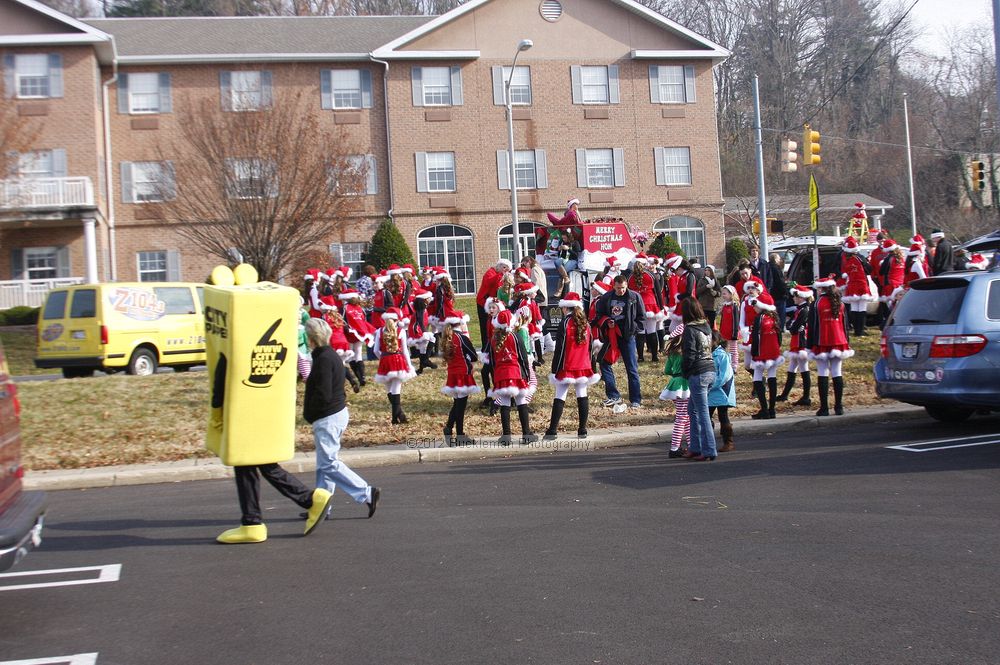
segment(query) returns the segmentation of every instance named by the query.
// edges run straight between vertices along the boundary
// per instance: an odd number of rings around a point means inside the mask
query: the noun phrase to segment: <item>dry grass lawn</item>
[[[31,469],[77,468],[211,456],[202,445],[207,416],[208,380],[204,372],[178,374],[160,374],[149,377],[115,376],[22,383],[18,388],[22,403],[22,429],[25,463]],[[411,421],[406,425],[390,426],[389,404],[381,387],[371,381],[358,395],[348,394],[352,422],[345,437],[344,447],[373,446],[440,437],[451,401],[438,391],[444,380],[444,368],[426,372],[404,386],[402,403]],[[644,401],[642,408],[617,415],[599,405],[604,396],[602,383],[591,388],[592,400],[590,424],[591,430],[623,423],[643,424],[670,423],[674,406],[656,399],[663,386],[662,364],[640,363]],[[857,355],[845,363],[847,407],[876,404],[871,368],[878,354],[878,333],[874,331],[856,341]],[[482,396],[472,396],[465,429],[470,436],[497,436],[500,430],[499,415],[491,418],[479,407]],[[553,390],[542,376],[535,399],[531,425],[537,433],[546,429]],[[2,337],[16,375],[25,362],[23,356],[27,345],[18,336],[30,338],[33,353],[33,332],[7,330]],[[757,409],[750,397],[751,381],[748,374],[740,372],[736,417],[747,416]],[[297,448],[302,451],[312,450],[311,428],[300,418],[296,432]],[[570,399],[560,428],[570,434],[576,429],[576,405]],[[619,388],[625,393],[624,368],[616,365]],[[779,405],[780,414],[795,411],[788,403]],[[460,303],[475,318],[475,305]],[[779,371],[779,391],[784,383],[784,366]],[[369,378],[374,372],[375,362],[368,363]],[[792,401],[800,395],[800,385],[792,394]],[[303,388],[300,384],[298,400],[301,407]],[[478,340],[478,331],[472,330],[473,340]]]

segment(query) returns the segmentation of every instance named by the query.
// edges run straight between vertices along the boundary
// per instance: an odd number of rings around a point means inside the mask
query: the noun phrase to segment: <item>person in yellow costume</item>
[[[311,490],[278,464],[293,457],[296,407],[296,357],[299,296],[297,290],[267,282],[257,282],[257,271],[251,265],[242,264],[231,270],[226,266],[216,266],[204,292],[207,366],[211,384],[211,408],[205,446],[218,455],[224,464],[233,466],[242,517],[240,526],[224,531],[216,540],[227,544],[264,542],[268,536],[260,508],[260,476],[277,490],[307,511],[304,535],[309,535],[323,519],[333,494],[322,488]]]

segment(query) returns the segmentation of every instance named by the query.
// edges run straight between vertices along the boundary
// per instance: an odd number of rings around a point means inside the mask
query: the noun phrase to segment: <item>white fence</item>
[[[53,177],[51,178],[25,178],[0,180],[0,209],[24,209],[47,208],[94,207],[94,194],[90,177]]]
[[[68,278],[21,280],[0,281],[0,310],[18,306],[40,307],[43,302],[47,293],[54,288],[84,283],[84,278]]]

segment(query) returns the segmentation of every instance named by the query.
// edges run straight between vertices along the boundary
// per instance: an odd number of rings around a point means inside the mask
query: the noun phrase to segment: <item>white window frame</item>
[[[535,154],[535,150],[515,150],[514,158],[515,182],[518,190],[532,190],[537,189],[537,174]],[[525,184],[521,185],[522,177],[525,173],[530,173],[530,185]]]
[[[690,147],[663,147],[663,165],[664,185],[673,186],[690,186],[692,182],[692,172]]]
[[[705,261],[707,257],[707,249],[705,231],[705,224],[702,220],[686,215],[676,215],[655,221],[651,229],[655,232],[664,232],[673,237],[689,259],[698,259]]]
[[[445,67],[421,67],[421,84],[423,99],[423,105],[428,107],[439,106],[452,106],[453,99],[451,77],[451,67],[443,66]],[[443,84],[439,82],[430,83],[429,80],[432,71],[434,75],[438,75],[443,72],[445,82]],[[429,101],[429,97],[438,98],[442,98],[444,101]]]
[[[155,72],[142,72],[128,75],[129,114],[156,114],[160,112],[160,74]],[[152,100],[152,105],[147,101],[141,105],[140,100]]]
[[[659,88],[659,95],[660,103],[667,104],[682,104],[687,103],[685,71],[683,65],[660,65],[657,69],[657,81]],[[673,78],[667,74],[677,74]]]
[[[361,69],[332,69],[330,75],[331,98],[333,109],[339,110],[352,109],[361,109],[363,106],[361,74]],[[344,96],[350,96],[351,100],[356,99],[356,103],[338,103],[338,95],[342,96],[340,101],[344,101]],[[340,81],[341,85],[338,86],[338,78],[343,79],[351,77],[350,86],[344,85],[346,81]]]
[[[364,264],[364,255],[369,250],[370,243],[366,241],[356,242],[334,243],[329,246],[329,250],[332,258],[338,265],[351,267],[352,271],[352,278],[356,280],[360,276],[360,271]]]
[[[231,111],[238,112],[256,111],[263,108],[263,85],[260,71],[245,71],[241,70],[230,72],[230,91]]]
[[[275,198],[278,194],[277,176],[274,172],[274,165],[266,160],[254,159],[235,159],[229,160],[230,169],[233,169],[232,178],[233,190],[230,194],[231,198],[241,200],[248,200],[264,198]],[[266,186],[266,191],[262,197],[256,192],[246,195],[247,185],[251,184],[256,179]]]
[[[358,175],[359,171],[364,170],[368,165],[368,156],[363,154],[344,156],[344,167],[340,174],[335,174],[333,186],[335,192],[343,196],[363,196],[368,194],[368,175],[366,171],[364,178]],[[348,189],[348,184],[358,184],[356,189]]]
[[[428,253],[443,255],[443,267],[451,274],[456,295],[467,295],[476,293],[476,246],[475,237],[471,230],[464,226],[447,222],[441,222],[420,230],[417,234],[417,258],[422,266],[430,261],[423,256]],[[469,276],[464,279],[459,277],[459,266],[452,264],[451,260],[459,255],[472,257],[470,262],[461,267],[469,271]],[[442,246],[442,252],[429,252],[426,248],[440,242]],[[445,231],[441,235],[437,235],[441,231]],[[466,242],[469,249],[465,250]]]
[[[515,66],[514,70],[514,74],[510,84],[509,93],[512,106],[530,106],[532,103],[532,94],[530,70],[530,66]],[[505,65],[502,69],[503,82],[505,87],[508,78],[511,74],[511,68]]]
[[[426,152],[426,179],[428,192],[455,192],[457,189],[457,182],[455,170],[455,152]],[[451,187],[436,188],[431,174],[446,174],[450,173],[450,181]],[[432,166],[432,160],[438,162]],[[447,179],[447,175],[443,176]]]
[[[614,151],[610,148],[605,149],[586,149],[587,185],[588,188],[612,188],[615,186],[614,167]],[[600,177],[603,181],[603,176],[596,173],[598,170],[602,172],[607,170],[608,182],[595,184],[595,178]],[[604,161],[605,154],[607,158],[606,165]]]
[[[59,277],[59,263],[58,258],[59,248],[54,246],[47,246],[43,247],[27,247],[23,249],[23,255],[24,279],[53,279]],[[40,266],[31,267],[33,261],[37,262],[42,260],[49,262],[51,266]],[[39,276],[32,274],[36,272],[51,272],[51,275],[47,274]]]
[[[50,178],[54,176],[54,170],[53,155],[51,150],[34,150],[20,153],[18,155],[17,173],[20,178]],[[39,168],[26,168],[26,166],[36,167],[40,163],[47,164],[47,169],[43,170]]]
[[[132,201],[139,203],[163,202],[164,169],[163,162],[132,162]]]
[[[43,99],[51,97],[51,82],[49,70],[49,54],[15,54],[15,83],[16,97],[20,99]],[[37,84],[44,92],[38,94],[22,94],[22,84],[27,79],[38,79]],[[28,68],[28,63],[41,61],[44,75],[35,72],[25,73],[22,71]]]
[[[137,276],[139,282],[165,282],[169,281],[168,254],[166,250],[137,251]],[[146,279],[145,277],[149,275],[158,275],[162,273],[162,279]],[[154,260],[158,265],[154,268],[144,267],[144,261],[149,265]],[[158,266],[162,260],[162,270]]]
[[[580,66],[580,81],[582,100],[582,104],[601,105],[606,105],[610,103],[610,77],[608,68],[605,64],[598,66]],[[593,92],[598,89],[603,89],[603,97],[599,99],[592,98]],[[600,74],[603,76],[603,82],[593,82],[594,77]],[[591,98],[587,98],[589,90]]]

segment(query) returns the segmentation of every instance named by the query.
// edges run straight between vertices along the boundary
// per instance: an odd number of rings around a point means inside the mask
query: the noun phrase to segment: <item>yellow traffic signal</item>
[[[972,189],[981,191],[985,189],[985,165],[983,161],[979,160],[971,161],[971,175]]]
[[[803,140],[803,157],[802,161],[804,166],[810,166],[822,163],[820,154],[821,148],[819,141],[820,139],[820,133],[811,129],[808,123],[804,125]]]
[[[782,139],[781,148],[781,171],[787,173],[797,171],[797,165],[798,155],[797,151],[798,143],[789,139]]]

